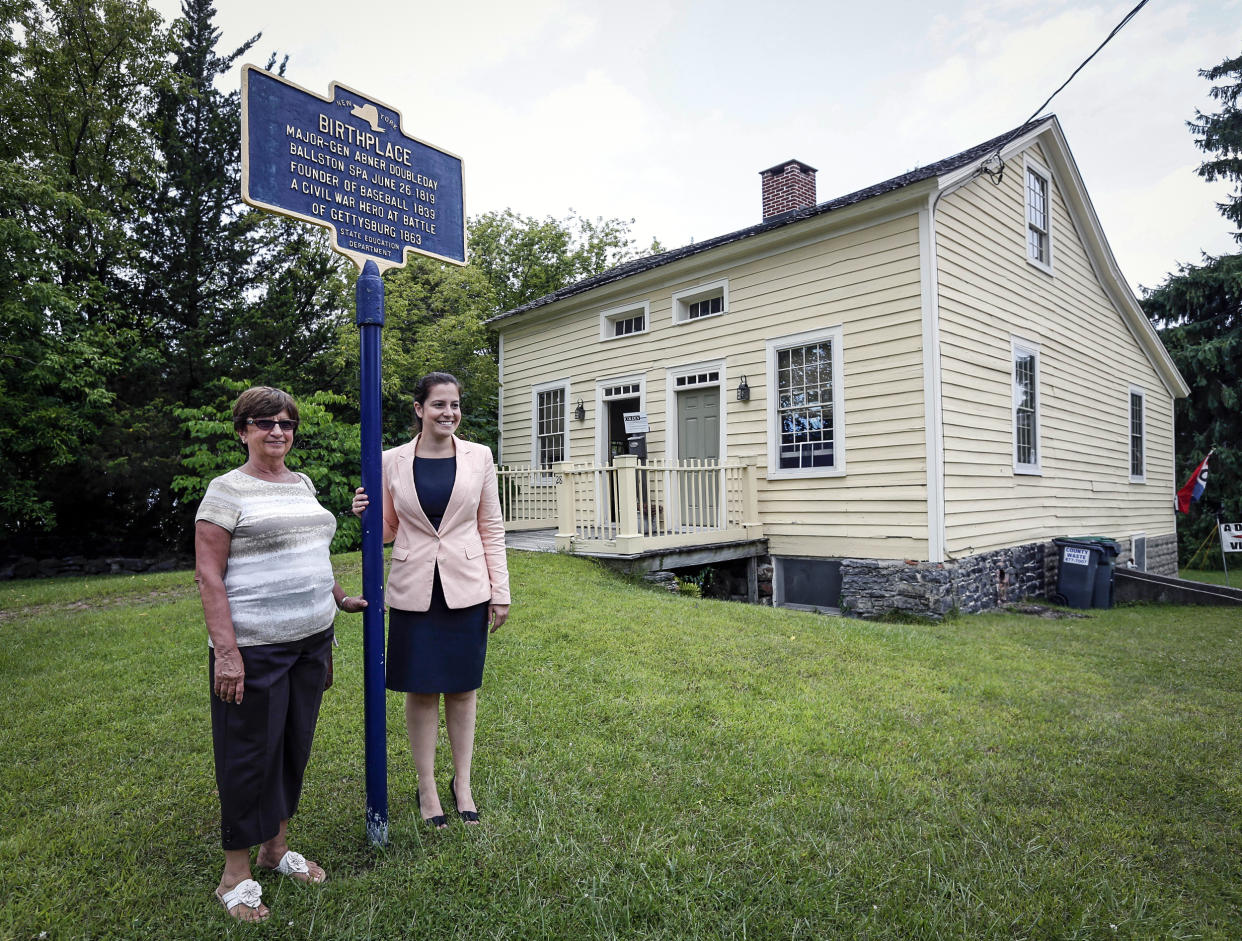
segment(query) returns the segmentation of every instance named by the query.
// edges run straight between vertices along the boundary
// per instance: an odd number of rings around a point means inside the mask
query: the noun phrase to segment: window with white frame
[[[1013,337],[1012,344],[1012,362],[1013,394],[1012,399],[1014,448],[1013,453],[1013,466],[1015,473],[1040,474],[1039,379],[1039,346]]]
[[[1025,189],[1027,252],[1028,261],[1046,271],[1052,272],[1052,261],[1050,175],[1042,168],[1028,160],[1025,164]]]
[[[606,310],[601,313],[601,340],[614,339],[647,332],[649,320],[649,303],[645,301],[640,304],[634,304]]]
[[[541,468],[549,468],[554,464],[566,460],[568,453],[568,427],[567,416],[568,382],[557,382],[536,386],[533,393],[533,443],[532,464]]]
[[[771,340],[767,344],[769,431],[769,477],[827,476],[843,474],[845,469],[843,417],[842,328],[838,327]]]
[[[1131,482],[1145,482],[1145,392],[1137,387],[1131,386],[1129,392],[1129,444],[1130,478]]]
[[[673,319],[674,323],[685,323],[723,314],[728,312],[728,280],[721,280],[674,293],[672,297]]]

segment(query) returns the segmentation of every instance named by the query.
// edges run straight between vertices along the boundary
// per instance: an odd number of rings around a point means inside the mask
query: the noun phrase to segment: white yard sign
[[[647,413],[643,412],[623,413],[623,419],[624,429],[627,434],[636,434],[649,432],[649,425]]]
[[[1221,523],[1220,528],[1220,536],[1222,548],[1222,552],[1242,552],[1242,523]]]

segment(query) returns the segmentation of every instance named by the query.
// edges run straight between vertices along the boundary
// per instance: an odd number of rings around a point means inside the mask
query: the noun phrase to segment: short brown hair
[[[246,427],[248,419],[274,416],[283,410],[295,421],[299,420],[298,408],[292,396],[282,390],[264,386],[250,388],[243,392],[234,403],[232,411],[235,430],[239,432]]]

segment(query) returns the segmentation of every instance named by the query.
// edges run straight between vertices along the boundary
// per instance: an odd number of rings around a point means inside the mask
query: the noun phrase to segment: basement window
[[[773,585],[773,604],[798,609],[839,613],[842,580],[840,561],[820,558],[773,557],[774,572]]]

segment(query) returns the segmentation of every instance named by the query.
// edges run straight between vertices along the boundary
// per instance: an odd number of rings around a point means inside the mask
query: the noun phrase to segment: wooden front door
[[[714,527],[718,525],[719,497],[716,474],[694,469],[695,465],[701,468],[718,464],[720,455],[720,391],[718,387],[706,387],[678,392],[677,397],[677,460],[683,465],[690,465],[691,469],[679,471],[678,495],[681,525],[692,527]]]

